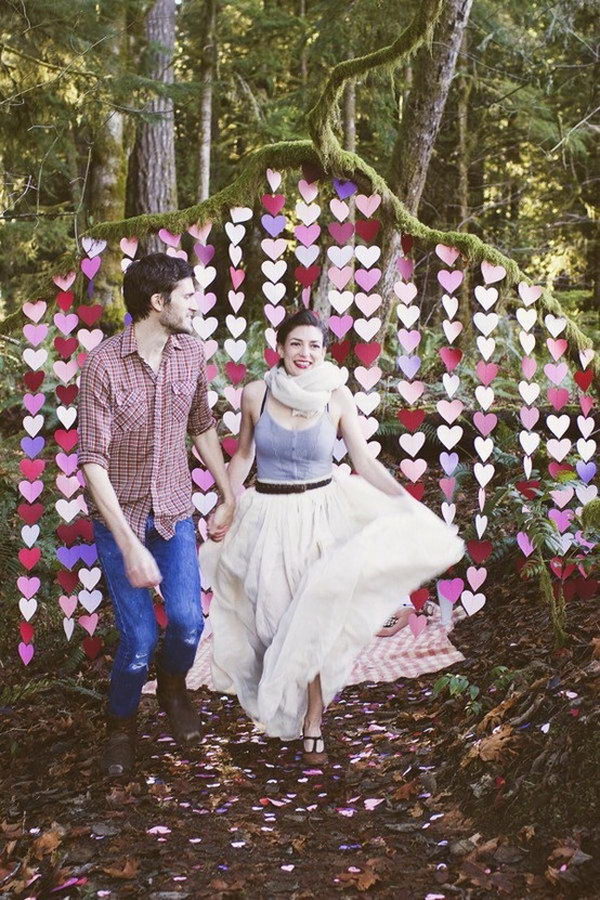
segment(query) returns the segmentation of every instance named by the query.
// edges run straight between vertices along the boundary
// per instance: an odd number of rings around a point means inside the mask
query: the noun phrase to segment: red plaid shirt
[[[81,374],[79,401],[79,464],[96,463],[106,468],[126,518],[135,534],[143,541],[147,517],[152,512],[157,530],[166,540],[174,535],[176,522],[189,516],[193,509],[185,435],[202,433],[215,425],[207,400],[207,385],[203,346],[196,338],[186,335],[170,335],[164,348],[158,374],[138,354],[134,329],[129,325],[123,332],[106,340],[88,355]],[[86,496],[91,515],[102,519],[88,492]]]

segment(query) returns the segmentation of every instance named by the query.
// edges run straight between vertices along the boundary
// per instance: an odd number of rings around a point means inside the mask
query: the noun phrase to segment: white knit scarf
[[[277,400],[292,409],[292,415],[310,418],[323,411],[329,402],[332,391],[340,387],[347,381],[348,373],[346,367],[340,368],[329,361],[325,361],[314,368],[309,369],[296,376],[289,375],[283,367],[275,367],[265,374],[264,378],[268,388]]]

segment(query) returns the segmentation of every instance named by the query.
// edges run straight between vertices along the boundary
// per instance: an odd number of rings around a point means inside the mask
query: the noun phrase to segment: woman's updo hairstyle
[[[312,326],[318,328],[321,332],[323,340],[323,346],[327,348],[329,341],[329,336],[327,328],[319,317],[312,311],[308,309],[302,309],[297,312],[286,317],[279,326],[276,331],[277,344],[283,346],[290,333],[296,328],[302,326]]]

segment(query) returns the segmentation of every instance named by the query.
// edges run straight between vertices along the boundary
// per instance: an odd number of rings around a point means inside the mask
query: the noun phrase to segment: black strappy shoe
[[[303,748],[303,762],[310,765],[318,765],[325,764],[328,760],[328,756],[325,750],[324,741],[322,735],[312,736],[302,734]],[[312,742],[308,745],[313,749],[307,750],[306,746],[307,742]],[[322,749],[317,750],[320,742]]]

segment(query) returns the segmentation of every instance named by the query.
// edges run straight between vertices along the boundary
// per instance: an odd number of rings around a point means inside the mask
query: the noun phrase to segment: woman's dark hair
[[[322,321],[313,311],[306,309],[302,309],[299,311],[286,317],[278,327],[276,333],[277,343],[283,346],[289,334],[296,328],[302,326],[312,326],[318,328],[321,332],[323,339],[323,346],[327,348],[329,341],[329,336],[327,327]]]
[[[186,261],[176,257],[172,257],[164,253],[153,253],[142,257],[132,263],[125,272],[123,283],[123,292],[125,305],[134,322],[147,318],[151,309],[150,298],[155,294],[162,294],[169,303],[171,293],[178,282],[188,277],[194,278],[194,268]]]

